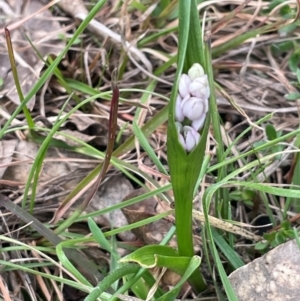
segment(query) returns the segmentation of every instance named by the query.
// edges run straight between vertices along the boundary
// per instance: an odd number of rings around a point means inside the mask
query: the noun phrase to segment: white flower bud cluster
[[[208,109],[208,99],[210,95],[210,91],[207,77],[201,65],[196,63],[189,69],[188,74],[182,74],[179,83],[179,92],[176,101],[175,113],[176,125],[178,132],[180,142],[186,151],[190,152],[200,141],[200,134],[197,132],[203,127]]]

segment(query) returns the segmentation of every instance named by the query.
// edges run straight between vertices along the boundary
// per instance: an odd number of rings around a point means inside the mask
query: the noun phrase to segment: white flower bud
[[[189,96],[189,86],[191,82],[191,81],[188,75],[186,74],[182,74],[180,78],[179,85],[179,93],[182,98],[185,98],[188,94]]]
[[[198,119],[193,121],[191,125],[196,131],[200,131],[198,130],[202,129],[203,126],[206,118],[206,114],[204,114]]]
[[[179,141],[188,152],[195,146],[195,141],[200,137],[193,132],[198,132],[203,126],[206,118],[206,114],[208,111],[208,99],[210,95],[210,89],[207,76],[204,72],[204,70],[200,64],[196,63],[189,69],[188,74],[182,74],[179,83],[179,93],[176,100],[175,109],[175,121],[179,136]],[[184,126],[180,123],[184,121],[191,126]]]
[[[194,97],[187,97],[182,101],[181,106],[183,115],[187,118],[192,121],[197,120],[203,115],[205,115],[207,110],[205,101],[202,100],[202,99]]]
[[[184,126],[183,129],[183,134],[180,134],[179,132],[179,141],[185,150],[188,152],[192,151],[197,144],[199,143],[200,139],[200,134],[191,127],[189,126]]]
[[[183,127],[181,123],[179,122],[175,122],[175,125],[178,133],[180,134],[182,131]]]
[[[195,80],[196,78],[201,77],[204,75],[204,70],[202,66],[198,63],[194,63],[190,69],[189,68],[188,75],[191,81]]]
[[[181,145],[182,145],[185,150],[186,150],[186,144],[182,134],[180,133],[179,132],[178,137],[179,141]]]
[[[191,82],[188,88],[190,94],[195,97],[203,99],[208,99],[210,94],[210,90],[208,82],[207,75],[206,74],[201,77],[196,78],[196,79]]]
[[[176,101],[175,108],[175,117],[176,121],[182,122],[184,120],[184,116],[182,112],[181,103],[182,105],[182,99],[180,95],[178,94]]]

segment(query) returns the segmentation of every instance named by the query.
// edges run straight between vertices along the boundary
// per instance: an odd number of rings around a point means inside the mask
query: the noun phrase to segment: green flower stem
[[[182,200],[177,199],[175,205],[175,216],[177,233],[177,239],[179,255],[183,256],[192,257],[194,254],[193,246],[192,227],[192,215],[189,213],[192,212],[192,202],[186,199]]]
[[[175,202],[175,217],[178,251],[180,256],[192,257],[194,254],[194,248],[192,228],[192,212],[194,191],[199,175],[203,161],[206,144],[206,138],[208,134],[210,119],[208,115],[202,134],[202,137],[199,144],[192,153],[187,155],[179,143],[176,128],[174,132],[171,122],[169,125],[168,138],[168,157],[171,177]],[[196,293],[200,293],[206,289],[206,284],[199,270],[198,270],[193,273],[189,279],[190,284]]]
[[[170,102],[167,146],[168,160],[172,185],[174,194],[175,206],[176,227],[178,250],[180,256],[192,257],[194,254],[194,249],[192,229],[192,212],[194,192],[195,188],[201,169],[203,163],[211,115],[207,114],[205,125],[201,133],[201,138],[199,143],[189,154],[184,150],[179,141],[178,134],[175,124],[175,103],[178,93],[178,85],[181,74],[186,73],[191,68],[194,63],[198,63],[205,67],[204,60],[204,49],[205,45],[202,41],[201,30],[197,7],[195,0],[181,0],[179,3],[179,43],[177,67],[177,71]],[[196,293],[200,293],[206,289],[206,284],[198,268],[189,278],[189,282]]]
[[[179,255],[184,256],[190,257],[194,256],[194,249],[192,227],[192,207],[193,203],[189,200],[184,199],[182,200],[178,200],[175,204],[175,211],[176,229],[178,249]],[[189,277],[189,283],[197,294],[205,290],[207,286],[199,270],[197,270]]]

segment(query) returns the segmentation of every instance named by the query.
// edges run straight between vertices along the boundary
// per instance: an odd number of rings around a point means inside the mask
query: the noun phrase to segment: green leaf
[[[120,267],[119,269],[115,270],[112,272],[107,276],[95,287],[94,287],[84,300],[85,301],[96,301],[98,297],[108,289],[113,283],[117,281],[123,277],[128,275],[137,273],[140,269],[138,265],[131,264]]]
[[[90,285],[85,276],[83,276],[77,268],[70,262],[65,253],[63,250],[63,247],[73,246],[72,243],[64,242],[60,242],[56,247],[56,252],[60,262],[68,271],[82,283],[88,285]]]
[[[208,112],[204,128],[201,134],[200,143],[195,147],[191,153],[187,154],[179,142],[177,130],[175,123],[175,106],[178,93],[178,85],[180,77],[183,73],[187,73],[188,69],[195,63],[199,63],[207,71],[204,62],[204,46],[197,7],[195,0],[181,0],[179,3],[179,42],[177,68],[174,84],[171,95],[168,124],[167,153],[171,179],[175,201],[175,214],[178,248],[180,256],[191,257],[194,255],[192,232],[192,203],[195,187],[200,174],[201,168],[203,163],[210,120],[210,113]],[[206,288],[204,281],[199,272],[192,275],[192,277],[189,281],[195,291],[199,293]]]
[[[269,233],[264,233],[263,237],[268,241],[271,241],[275,239],[276,232],[271,232]]]
[[[93,236],[97,243],[98,241],[99,246],[109,252],[111,252],[111,248],[109,243],[102,232],[94,221],[94,220],[89,217],[88,220],[88,225],[90,230],[93,235]]]
[[[286,220],[285,220],[281,223],[280,228],[286,230],[287,230],[291,229],[291,225],[290,221]]]
[[[94,239],[98,242],[99,246],[109,252],[114,258],[115,259],[119,260],[119,256],[118,253],[113,250],[110,244],[101,230],[92,218],[89,217],[88,220],[88,225],[90,230],[93,235]]]
[[[274,0],[270,1],[268,8],[270,10],[268,10],[269,12],[275,8],[279,5],[285,2],[287,0]]]
[[[167,293],[163,296],[155,300],[158,301],[174,301],[179,292],[183,284],[189,279],[196,269],[198,269],[199,266],[201,262],[200,258],[197,256],[193,256],[190,261],[186,270],[179,282]]]
[[[300,83],[300,70],[298,67],[296,71],[296,72],[298,83]]]
[[[119,261],[123,263],[130,262],[138,263],[141,267],[145,268],[164,267],[169,269],[175,272],[180,275],[183,275],[186,271],[191,259],[188,257],[178,256],[178,252],[174,249],[168,246],[154,245],[149,245],[141,248],[126,256]]]
[[[300,93],[298,92],[293,92],[288,94],[287,94],[283,97],[286,97],[284,98],[291,101],[295,101],[299,99],[300,99]]]
[[[264,250],[269,246],[269,242],[267,241],[262,241],[255,244],[255,250]]]
[[[269,140],[271,141],[276,139],[277,138],[277,134],[276,130],[272,124],[267,124],[265,128],[266,135],[268,139]]]
[[[256,192],[252,190],[248,189],[244,189],[242,192],[242,197],[243,201],[251,201],[251,203],[254,199],[256,195]]]
[[[293,50],[294,50],[294,43],[291,41],[283,41],[285,42],[278,43],[274,45],[271,46],[271,49],[274,55],[279,55],[283,52],[287,52]]]
[[[121,259],[120,258],[120,263],[133,262],[137,263],[143,267],[147,268],[151,268],[155,266],[155,262],[156,260],[154,256],[155,254],[172,257],[177,257],[178,255],[178,251],[168,246],[154,245],[149,245],[138,249],[131,253]]]
[[[253,147],[257,148],[266,144],[266,142],[264,141],[259,141],[254,143],[253,142]]]
[[[275,237],[275,241],[277,245],[279,245],[285,242],[286,240],[286,239],[282,232],[277,232]]]
[[[253,201],[256,195],[256,192],[252,190],[248,189],[244,189],[242,190],[237,190],[230,193],[230,198],[233,200],[238,201],[242,201],[246,203],[246,204],[253,205]]]
[[[181,74],[189,69],[193,63],[199,63],[203,66],[202,54],[203,50],[199,19],[195,2],[190,0],[185,1],[180,1],[179,11],[180,17],[178,63],[177,71],[170,101],[167,147],[169,167],[175,200],[175,208],[177,236],[178,242],[179,254],[190,257],[193,256],[193,246],[191,230],[192,222],[192,202],[195,186],[200,173],[204,155],[210,120],[208,112],[205,125],[202,132],[200,142],[194,150],[188,155],[179,142],[177,130],[175,124],[174,112],[176,99],[178,94],[178,84]]]
[[[285,26],[284,26],[278,30],[279,34],[284,35],[290,34],[296,30],[299,26],[298,24],[292,23],[290,24],[289,24]]]
[[[11,67],[11,70],[13,77],[17,93],[21,103],[23,102],[25,103],[21,85],[19,78],[15,60],[14,56],[14,52],[10,35],[10,32],[7,26],[4,30],[5,33],[7,49],[8,49],[8,55]],[[35,125],[31,115],[27,107],[25,105],[23,108],[23,112],[25,116],[28,125],[30,129],[33,129],[34,125]]]
[[[293,230],[295,239],[299,249],[300,249],[300,241],[298,232],[296,228],[294,226]]]
[[[225,239],[222,237],[216,229],[212,229],[212,231],[213,237],[215,242],[222,252],[226,257],[229,261],[232,266],[236,269],[241,267],[244,266],[244,263],[240,257],[234,250],[231,246],[229,246]]]
[[[289,64],[289,66],[291,71],[296,72],[298,68],[300,59],[300,52],[298,51],[294,52],[290,57],[288,62]]]
[[[290,230],[286,230],[285,229],[284,234],[286,238],[294,239],[295,237],[294,230],[292,229],[288,229]]]

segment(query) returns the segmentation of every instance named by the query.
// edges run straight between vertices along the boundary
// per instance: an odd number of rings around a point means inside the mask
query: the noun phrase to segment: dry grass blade
[[[80,210],[84,210],[95,194],[104,178],[110,164],[110,162],[114,148],[117,127],[118,107],[119,97],[120,93],[118,88],[114,82],[112,85],[112,91],[113,91],[111,103],[109,123],[108,139],[108,143],[102,169],[96,181],[96,183],[90,193],[80,207]]]
[[[10,297],[9,291],[1,275],[0,276],[0,292],[2,293],[4,300],[2,301],[12,301],[12,299]]]
[[[116,134],[117,125],[118,107],[119,95],[119,91],[118,87],[114,84],[112,84],[112,88],[113,92],[112,96],[110,114],[109,122],[108,141],[105,158],[102,166],[101,171],[92,188],[84,200],[76,210],[76,215],[79,215],[88,205],[98,189],[100,184],[104,177],[106,173],[109,166],[111,157],[113,152]],[[55,214],[53,218],[52,223],[56,223],[65,213],[72,204],[71,202],[63,202],[58,209]]]
[[[220,30],[226,26],[236,15],[242,11],[242,9],[246,7],[249,2],[251,2],[251,0],[246,0],[238,6],[231,12],[223,17],[221,20],[214,24],[209,33],[210,35],[215,34]]]

